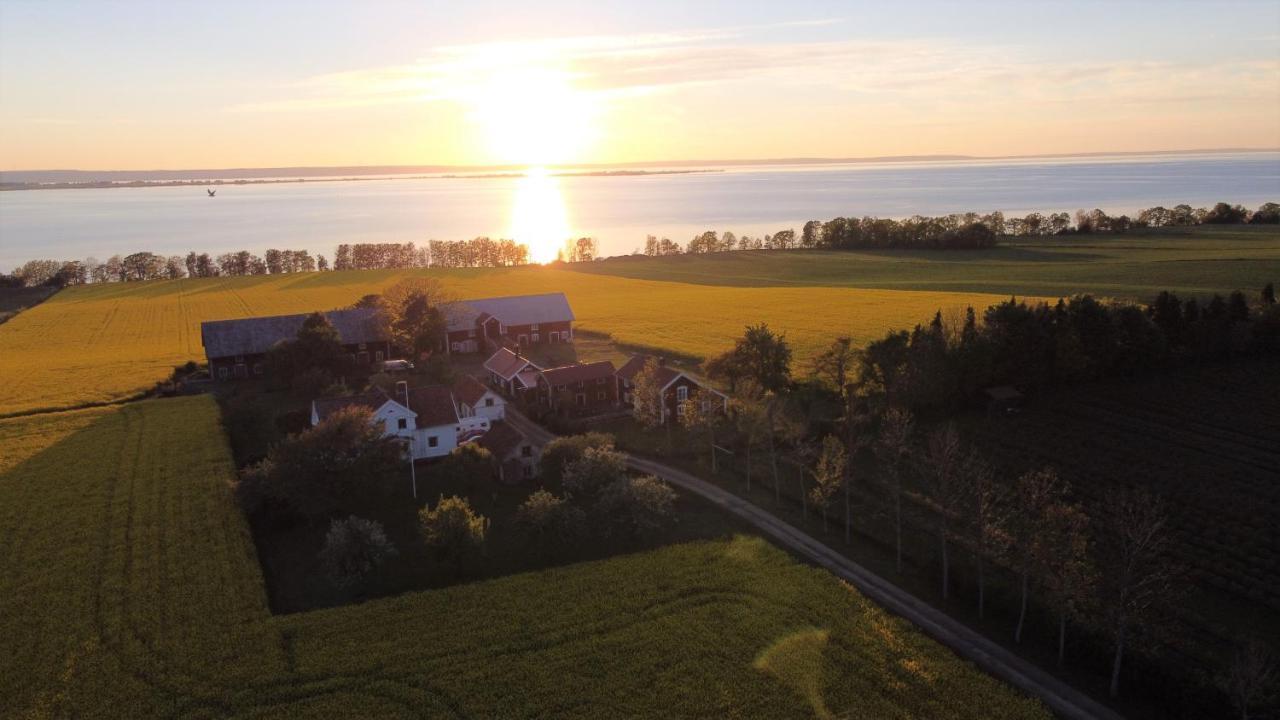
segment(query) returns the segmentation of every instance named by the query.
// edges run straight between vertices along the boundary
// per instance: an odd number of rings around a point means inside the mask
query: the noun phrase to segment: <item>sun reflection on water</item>
[[[510,236],[518,243],[528,245],[531,262],[544,263],[555,261],[558,252],[571,235],[571,227],[566,206],[559,185],[558,178],[552,175],[544,168],[530,168],[525,175],[517,181],[512,204],[510,227]]]

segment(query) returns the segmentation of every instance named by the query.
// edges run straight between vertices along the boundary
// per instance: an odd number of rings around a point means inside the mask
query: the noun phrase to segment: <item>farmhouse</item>
[[[717,402],[722,412],[727,410],[728,397],[702,381],[685,372],[668,366],[660,359],[656,359],[646,355],[634,355],[615,373],[616,391],[621,403],[626,406],[632,406],[634,402],[633,392],[636,378],[649,361],[657,364],[657,378],[663,394],[663,423],[670,417],[678,417],[683,414],[685,401],[693,394],[699,394],[704,404]]]
[[[489,382],[508,397],[515,398],[537,388],[538,379],[541,368],[526,358],[507,348],[502,347],[486,360],[483,366],[488,373]]]
[[[530,440],[508,423],[500,423],[475,442],[490,451],[493,458],[500,481],[512,484],[536,477],[541,448]]]
[[[454,396],[458,404],[458,413],[460,418],[483,417],[491,421],[503,420],[505,416],[505,401],[497,392],[481,383],[472,376],[463,374],[459,376],[452,388]]]
[[[295,339],[308,314],[207,321],[201,324],[201,340],[207,357],[210,376],[218,381],[264,374],[266,353],[278,342]],[[352,362],[359,366],[367,366],[390,359],[390,342],[377,322],[374,309],[362,308],[330,311],[323,313],[338,332],[341,341]]]
[[[538,386],[539,396],[550,408],[576,415],[594,415],[613,409],[617,406],[617,390],[614,365],[609,360],[590,363],[574,364],[541,371],[538,375]]]
[[[475,416],[460,418],[458,404],[450,387],[442,385],[425,386],[410,390],[406,382],[398,382],[394,398],[381,390],[353,396],[317,399],[312,402],[311,422],[314,426],[341,408],[362,407],[373,411],[374,421],[382,424],[384,435],[402,437],[408,445],[415,460],[447,455],[460,443],[490,430],[489,418]]]
[[[451,303],[445,310],[447,326],[447,350],[452,353],[475,353],[499,348],[571,342],[573,338],[572,323],[575,317],[563,292],[542,294],[476,299]]]

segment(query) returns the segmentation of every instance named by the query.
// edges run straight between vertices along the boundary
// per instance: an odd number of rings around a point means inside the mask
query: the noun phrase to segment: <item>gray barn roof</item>
[[[201,338],[207,357],[215,358],[266,353],[278,341],[294,339],[308,314],[248,318],[231,320],[208,321],[201,324]],[[373,343],[385,341],[375,319],[376,311],[370,307],[330,311],[323,313],[338,332],[343,344]]]
[[[475,321],[483,312],[495,317],[505,325],[526,325],[576,320],[564,293],[547,293],[542,294],[465,300],[453,303],[445,311],[449,331],[466,330],[475,327]]]

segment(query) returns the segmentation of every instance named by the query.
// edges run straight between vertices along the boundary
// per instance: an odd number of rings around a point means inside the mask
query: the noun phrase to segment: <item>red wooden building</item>
[[[447,350],[452,353],[490,352],[502,347],[518,347],[572,342],[573,336],[572,322],[575,318],[564,293],[543,294],[475,299],[452,303],[445,310],[447,325]]]
[[[722,412],[727,411],[728,396],[714,389],[704,382],[685,372],[666,365],[659,359],[644,355],[634,355],[615,373],[616,391],[622,405],[630,408],[633,404],[633,393],[635,380],[647,363],[652,362],[657,365],[656,371],[658,382],[662,389],[664,402],[663,423],[669,418],[678,418],[683,414],[684,402],[695,395],[701,397],[703,403],[717,403]]]
[[[217,381],[265,374],[265,355],[276,343],[295,339],[308,314],[248,318],[202,322],[201,338],[208,362],[210,376]],[[349,358],[356,367],[372,367],[391,358],[390,343],[379,323],[375,321],[375,310],[367,308],[330,311],[323,313],[337,331]]]

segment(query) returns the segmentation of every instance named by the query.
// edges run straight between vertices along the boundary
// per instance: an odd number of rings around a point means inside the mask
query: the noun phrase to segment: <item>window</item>
[[[534,332],[531,337],[532,343],[536,344],[540,342],[540,337],[538,333]]]
[[[582,393],[576,394],[576,404],[581,407],[586,407],[586,395]]]
[[[524,334],[520,334],[518,337],[518,344],[522,346],[527,345],[529,340],[528,336]]]
[[[565,392],[567,390],[567,386],[565,385],[561,385],[557,386],[557,391],[561,392]]]
[[[229,371],[227,367],[223,366],[218,368],[218,374],[221,379],[227,379],[229,376]]]
[[[468,330],[468,337],[471,338],[475,338],[476,336],[476,330],[473,328]]]
[[[367,348],[367,344],[365,343],[361,343],[357,346],[359,350],[366,350]]]
[[[428,446],[432,448],[438,447],[439,443],[439,438],[436,436],[428,436]]]
[[[607,394],[604,392],[599,392],[597,395],[598,400],[603,401],[607,399]]]
[[[549,334],[549,342],[553,344],[558,343],[559,339],[559,333],[554,331]]]
[[[241,363],[234,366],[234,375],[238,378],[247,378],[249,374],[248,368],[245,364]]]
[[[366,351],[362,351],[357,354],[357,359],[360,364],[369,364],[369,353]]]
[[[596,385],[601,385],[605,384],[606,380],[606,378],[602,377],[597,379],[596,383],[598,384]]]
[[[533,450],[532,446],[526,445],[521,446],[521,456],[527,458],[533,456]]]
[[[402,430],[407,429],[407,418],[399,418],[397,422],[398,429]]]
[[[679,404],[676,408],[676,416],[682,416],[685,414],[685,410],[686,406],[683,404]]]
[[[676,389],[676,397],[677,401],[682,403],[688,399],[688,386],[678,386]]]
[[[256,375],[262,375],[264,370],[262,363],[255,363],[253,366],[253,373]]]
[[[376,351],[375,356],[375,360],[378,362],[382,362],[384,359],[384,351]]]
[[[532,465],[524,465],[522,469],[522,474],[526,479],[534,477],[534,469]]]
[[[532,325],[531,326],[531,331],[535,332],[539,330],[539,326],[538,324],[534,324]]]
[[[462,343],[458,342],[451,342],[451,348],[453,352],[462,352]]]
[[[488,407],[493,407],[494,405],[494,400],[492,397],[489,397],[485,398],[485,406]]]

